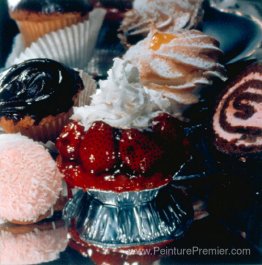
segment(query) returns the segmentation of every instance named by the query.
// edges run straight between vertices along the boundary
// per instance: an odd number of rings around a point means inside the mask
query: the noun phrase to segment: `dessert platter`
[[[158,261],[174,265],[182,259],[175,254],[173,249],[189,249],[197,246],[208,249],[216,247],[215,262],[224,256],[217,250],[224,247],[229,253],[222,258],[227,259],[233,249],[240,249],[239,256],[245,256],[254,262],[261,261],[262,247],[261,211],[262,189],[261,169],[262,137],[262,17],[242,14],[234,4],[222,5],[222,1],[190,0],[100,0],[45,0],[9,0],[3,3],[10,29],[9,44],[0,49],[5,51],[0,70],[0,264],[39,264],[56,260],[62,264],[87,264],[91,260],[96,264],[151,264]],[[184,259],[193,254],[182,254]]]

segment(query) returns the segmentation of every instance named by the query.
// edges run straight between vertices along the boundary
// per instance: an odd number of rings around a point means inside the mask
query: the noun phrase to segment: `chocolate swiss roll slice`
[[[229,83],[222,94],[215,110],[215,113],[213,117],[213,128],[215,136],[215,146],[220,151],[227,154],[233,154],[238,156],[245,157],[251,154],[257,154],[262,152],[262,64],[260,61],[249,66],[240,74]]]

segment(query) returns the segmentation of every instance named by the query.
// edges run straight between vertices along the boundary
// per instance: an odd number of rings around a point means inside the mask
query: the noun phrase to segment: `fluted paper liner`
[[[75,67],[83,69],[86,68],[88,63],[92,56],[98,35],[100,29],[102,25],[106,11],[100,7],[92,11],[89,16],[89,20],[59,30],[45,35],[25,49],[23,45],[21,36],[16,38],[12,53],[7,60],[6,67],[17,64],[29,59],[40,58],[46,58],[55,60],[71,67]],[[21,52],[21,47],[23,47],[23,51]]]

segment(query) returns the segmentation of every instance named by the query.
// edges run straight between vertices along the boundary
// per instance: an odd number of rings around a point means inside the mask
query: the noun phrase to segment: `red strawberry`
[[[138,130],[134,129],[127,130],[122,130],[122,134],[119,147],[120,156],[124,164],[125,165],[136,173],[140,173],[144,174],[151,170],[158,160],[162,158],[163,152],[159,145],[157,145],[153,139],[146,134]]]
[[[162,142],[168,146],[173,146],[177,144],[182,144],[183,138],[183,123],[179,120],[166,113],[162,113],[153,120],[153,131]]]
[[[113,133],[113,128],[105,123],[103,122],[96,122],[92,124],[92,125],[86,133],[81,143],[80,148],[80,158],[83,164],[83,166],[87,173],[97,174],[108,171],[113,168],[116,162],[116,156],[114,144]]]
[[[183,129],[184,125],[182,124],[184,123],[179,120],[166,113],[161,113],[158,117],[154,118],[153,123],[153,132],[156,138],[163,146],[166,151],[166,156],[165,163],[163,163],[163,169],[167,171],[172,171],[178,168],[185,158],[185,150],[188,147],[184,146],[185,141]]]
[[[82,135],[83,135],[84,131],[84,127],[79,124],[80,123],[74,122],[70,122],[69,124],[64,127],[59,137],[57,138],[56,145],[57,148],[63,158],[63,159],[72,160],[77,160],[79,155],[79,147]]]
[[[83,188],[83,189],[87,188],[86,178],[84,176],[82,170],[80,166],[73,162],[63,162],[61,156],[58,156],[57,160],[57,164],[60,171],[64,176],[64,178],[66,182],[70,188],[79,187]]]

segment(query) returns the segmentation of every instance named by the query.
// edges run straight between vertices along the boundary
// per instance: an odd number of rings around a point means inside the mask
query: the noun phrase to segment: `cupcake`
[[[258,62],[248,66],[236,77],[231,80],[221,95],[215,110],[213,118],[213,129],[215,140],[214,144],[219,152],[231,156],[238,157],[240,160],[245,161],[252,156],[260,156],[262,151],[262,96],[261,92],[262,86],[262,62]]]
[[[188,0],[184,1],[174,0],[135,0],[133,3],[133,9],[125,13],[124,18],[119,29],[120,33],[119,36],[123,44],[127,46],[134,44],[148,35],[152,24],[160,31],[167,32],[165,31],[171,32],[182,29],[187,29],[196,28],[202,20],[204,13],[203,5],[205,0]]]
[[[26,137],[19,134],[2,134],[0,137],[0,165],[0,219],[7,222],[19,224],[28,224],[37,222],[52,215],[53,212],[60,201],[62,186],[62,175],[58,170],[55,162],[45,148],[41,145]]]
[[[26,47],[36,40],[40,37],[50,32],[76,24],[85,20],[88,18],[88,15],[92,8],[91,1],[87,0],[73,0],[75,1],[67,0],[50,0],[46,1],[28,0],[24,0],[16,1],[8,0],[9,7],[9,11],[10,15],[17,23],[21,33]]]
[[[11,67],[0,75],[0,126],[8,133],[13,133],[20,132],[25,135],[29,136],[36,140],[45,141],[55,139],[60,132],[63,126],[67,121],[72,113],[72,108],[74,104],[78,104],[81,91],[85,91],[82,79],[80,77],[78,72],[59,63],[48,59],[33,59]]]
[[[220,62],[223,53],[219,48],[219,44],[217,40],[199,31],[193,30],[185,30],[174,33],[165,33],[152,29],[148,37],[130,48],[123,57],[131,62],[138,67],[142,84],[147,88],[158,92],[158,97],[162,96],[171,100],[177,114],[181,114],[190,105],[198,103],[200,98],[200,91],[204,88],[210,87],[215,80],[226,80],[225,69]]]
[[[67,246],[68,241],[67,236],[67,230],[64,225],[60,220],[55,222],[49,222],[36,225],[21,226],[13,225],[4,226],[0,226],[0,264],[12,264],[21,265],[38,264],[46,262],[50,262],[55,260],[59,258],[59,254],[65,250]]]

